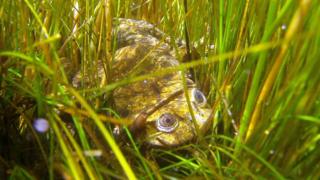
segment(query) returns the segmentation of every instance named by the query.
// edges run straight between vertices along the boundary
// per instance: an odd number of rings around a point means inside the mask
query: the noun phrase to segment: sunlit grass
[[[96,1],[41,1],[22,0],[0,2],[0,177],[15,179],[56,179],[60,177],[76,179],[103,179],[107,178],[126,179],[194,178],[215,179],[241,178],[262,179],[297,179],[301,178],[318,179],[320,175],[319,127],[320,123],[320,60],[320,34],[319,30],[320,2],[311,0],[295,1],[222,0],[216,1]],[[129,120],[120,118],[110,99],[111,91],[127,84],[179,71],[188,71],[191,67],[195,71],[196,84],[206,95],[215,113],[214,122],[208,133],[196,141],[179,147],[167,149],[146,148],[127,131],[127,143],[113,137],[112,131],[115,124],[127,125]],[[110,74],[114,53],[112,37],[112,21],[113,17],[121,17],[145,20],[154,24],[173,39],[183,39],[200,54],[200,58],[184,62],[177,67],[164,69],[145,75],[127,77],[115,82],[111,81]],[[84,89],[73,89],[71,82],[72,77],[77,71],[86,72],[92,84]],[[50,130],[43,134],[37,133],[33,126],[33,121],[37,118],[46,118],[50,124]],[[98,63],[102,58],[107,74],[102,83],[94,76]],[[88,152],[98,152],[95,156]],[[74,126],[71,130],[69,124]]]

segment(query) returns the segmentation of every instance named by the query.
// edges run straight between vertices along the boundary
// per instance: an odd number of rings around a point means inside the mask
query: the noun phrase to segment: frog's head
[[[194,117],[193,119],[188,106],[185,94],[182,90],[180,94],[178,93],[169,95],[166,102],[160,102],[161,107],[148,116],[146,120],[146,132],[145,141],[149,144],[154,146],[167,147],[178,146],[187,142],[197,137],[198,133],[202,133],[202,134],[206,132],[211,123],[211,111],[207,105],[206,98],[203,93],[199,90],[195,88],[191,88],[187,91],[189,96]]]

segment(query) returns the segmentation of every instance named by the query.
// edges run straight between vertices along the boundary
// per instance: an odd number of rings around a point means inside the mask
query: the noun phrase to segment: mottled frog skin
[[[139,137],[146,143],[154,146],[169,147],[182,145],[197,137],[197,132],[203,133],[207,130],[211,123],[210,115],[211,111],[202,92],[196,88],[195,83],[184,74],[179,71],[159,77],[152,77],[145,80],[133,83],[116,88],[113,92],[113,98],[118,112],[124,117],[131,119],[133,122],[131,128],[132,131],[138,131]],[[148,74],[164,68],[173,67],[179,65],[174,48],[170,47],[170,39],[161,31],[151,24],[141,20],[124,19],[120,18],[115,20],[114,25],[114,35],[117,39],[117,47],[114,57],[114,62],[112,68],[112,80],[117,81],[128,77]],[[187,85],[195,120],[195,122],[192,120],[183,88],[182,75],[187,77]],[[83,80],[79,72],[73,79],[74,86],[79,87],[80,81]],[[182,41],[177,43],[179,49],[185,48]],[[103,73],[99,71],[98,76]],[[195,131],[197,126],[199,131]]]

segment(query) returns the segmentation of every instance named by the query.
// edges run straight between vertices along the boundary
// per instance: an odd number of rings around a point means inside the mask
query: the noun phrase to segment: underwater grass
[[[319,132],[320,118],[320,60],[320,36],[318,20],[320,16],[320,2],[311,0],[293,1],[224,0],[212,1],[177,0],[173,1],[124,1],[120,0],[108,1],[42,1],[22,0],[20,1],[1,1],[0,7],[0,176],[11,179],[19,178],[28,179],[55,179],[60,177],[76,179],[103,179],[107,178],[124,179],[165,179],[174,178],[233,179],[241,178],[258,179],[318,179],[320,166]],[[209,132],[198,140],[182,146],[168,149],[146,149],[127,130],[128,142],[124,143],[113,137],[112,131],[115,124],[126,125],[128,120],[120,118],[108,98],[113,90],[121,86],[178,71],[187,72],[190,68],[194,71],[197,85],[205,93],[214,113],[214,120]],[[164,69],[145,75],[127,77],[116,82],[111,82],[110,74],[114,51],[111,34],[113,17],[121,17],[145,20],[154,24],[173,39],[184,39],[190,46],[190,52],[193,47],[201,57],[183,63],[173,68]],[[78,90],[73,89],[70,80],[77,71],[87,74],[93,86]],[[36,118],[46,118],[51,126],[48,132],[40,134],[32,126]],[[95,76],[99,59],[104,59],[106,78],[101,83]],[[68,124],[73,124],[75,129],[69,129]],[[101,152],[93,156],[88,152]]]

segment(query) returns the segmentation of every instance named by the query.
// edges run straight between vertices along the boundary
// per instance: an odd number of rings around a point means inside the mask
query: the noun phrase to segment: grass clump
[[[223,0],[215,1],[117,1],[41,1],[21,0],[0,2],[0,176],[10,178],[36,179],[43,177],[50,179],[61,177],[76,179],[88,178],[93,179],[113,178],[118,179],[140,179],[183,178],[188,177],[210,179],[243,178],[262,179],[277,178],[275,179],[299,178],[318,179],[320,175],[319,171],[320,79],[319,73],[320,61],[320,35],[319,31],[320,3],[312,0],[294,1]],[[215,113],[214,122],[209,132],[197,142],[170,149],[150,149],[141,153],[141,144],[129,135],[127,143],[123,145],[111,135],[114,124],[127,125],[128,121],[118,117],[109,97],[113,89],[131,83],[147,78],[190,69],[195,72],[195,78],[199,88],[207,94],[208,101]],[[199,53],[200,57],[170,69],[165,69],[142,76],[127,77],[116,82],[110,82],[111,65],[114,53],[111,32],[113,28],[111,20],[115,17],[143,19],[154,24],[174,39],[183,39]],[[86,73],[93,86],[79,91],[72,88],[71,77],[79,70]],[[94,77],[99,59],[104,59],[107,78],[102,84]],[[33,123],[38,118],[45,118],[50,126],[49,130],[42,134],[35,131]],[[67,126],[71,124],[75,127],[70,130]]]

